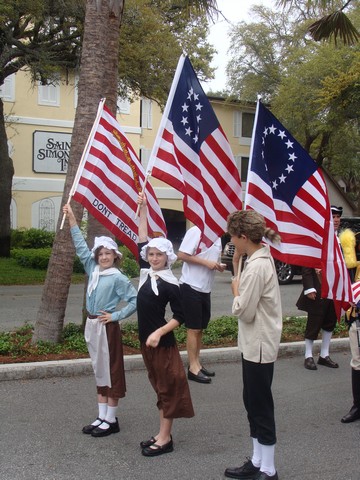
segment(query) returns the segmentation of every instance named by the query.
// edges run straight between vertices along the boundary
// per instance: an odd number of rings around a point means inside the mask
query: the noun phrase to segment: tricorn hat
[[[331,205],[331,212],[333,215],[336,214],[341,216],[343,212],[343,207],[339,206],[337,206]]]

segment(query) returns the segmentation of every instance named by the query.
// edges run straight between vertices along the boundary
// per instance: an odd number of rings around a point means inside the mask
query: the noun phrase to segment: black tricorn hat
[[[341,216],[343,212],[343,207],[339,206],[338,206],[331,205],[331,213],[333,214],[337,214]]]

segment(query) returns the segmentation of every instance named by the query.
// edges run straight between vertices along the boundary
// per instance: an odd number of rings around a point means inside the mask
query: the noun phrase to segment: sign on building
[[[71,143],[71,134],[69,133],[42,131],[35,131],[33,134],[33,171],[37,173],[43,173],[66,174],[67,170]]]

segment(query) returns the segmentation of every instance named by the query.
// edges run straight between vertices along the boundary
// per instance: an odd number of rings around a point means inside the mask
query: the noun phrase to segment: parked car
[[[302,267],[297,265],[288,264],[275,259],[275,263],[279,284],[284,285],[291,283],[294,277],[301,275],[301,271]],[[358,261],[360,261],[360,217],[341,217],[340,231],[347,228],[349,228],[356,233],[356,248]],[[232,258],[234,254],[235,248],[231,241],[227,241],[224,246],[221,258],[221,262],[226,264],[226,269],[234,273],[233,271]],[[224,236],[225,240],[229,238]]]

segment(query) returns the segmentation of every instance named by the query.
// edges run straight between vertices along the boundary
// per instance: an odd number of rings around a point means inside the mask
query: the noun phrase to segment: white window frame
[[[79,78],[79,74],[75,74],[74,77],[74,106],[75,110],[77,108],[78,100],[78,90]]]
[[[141,163],[146,173],[148,165],[150,157],[150,156],[152,149],[141,146],[140,149],[140,157]]]
[[[242,112],[240,111],[234,111],[233,116],[233,136],[236,138],[240,138],[241,136],[242,115]]]
[[[0,88],[0,96],[4,102],[14,102],[15,100],[15,74],[13,74],[5,78],[4,83]]]
[[[150,99],[142,98],[141,101],[141,127],[147,129],[152,129],[152,102]]]
[[[60,83],[43,85],[38,81],[38,103],[39,105],[56,107],[60,106]]]
[[[120,114],[125,114],[129,115],[130,113],[130,100],[126,98],[125,99],[118,96],[117,101],[117,112]]]

